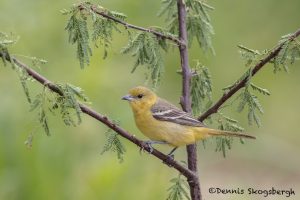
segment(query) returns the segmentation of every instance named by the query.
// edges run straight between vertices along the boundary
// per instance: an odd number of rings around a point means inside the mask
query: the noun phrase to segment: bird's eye
[[[143,96],[143,94],[140,94],[137,96],[140,100]]]

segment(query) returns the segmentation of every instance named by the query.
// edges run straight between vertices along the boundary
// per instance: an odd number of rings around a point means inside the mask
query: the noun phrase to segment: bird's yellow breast
[[[171,122],[165,121],[161,121],[154,118],[150,110],[135,110],[133,109],[135,121],[137,126],[142,133],[146,136],[152,140],[160,141],[164,141],[168,143],[173,146],[180,146],[188,144],[191,144],[195,142],[195,138],[193,132],[190,127],[185,126]]]
[[[211,136],[233,136],[251,138],[255,138],[248,135],[212,129],[205,127],[205,125],[199,122],[188,113],[180,110],[175,106],[160,98],[153,92],[145,87],[139,86],[130,90],[128,95],[125,96],[121,99],[128,100],[133,111],[135,120],[137,126],[143,134],[152,140],[163,141],[173,146],[180,146],[194,143],[198,140],[202,140]]]

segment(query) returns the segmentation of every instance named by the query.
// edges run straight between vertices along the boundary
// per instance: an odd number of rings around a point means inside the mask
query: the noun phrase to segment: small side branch
[[[204,120],[214,113],[216,113],[221,106],[232,96],[242,88],[246,85],[248,77],[245,77],[245,78],[235,84],[234,85],[228,92],[224,93],[222,97],[204,113],[198,118],[199,121],[203,121]],[[263,59],[258,63],[255,65],[252,71],[252,75],[250,76],[253,76],[264,66],[278,55],[282,48],[284,44],[285,43],[281,43],[281,44],[268,54],[268,56]],[[288,40],[292,41],[293,40],[300,35],[300,29],[298,29],[298,30],[289,36]]]
[[[137,30],[151,33],[160,38],[166,39],[171,41],[178,45],[182,45],[185,46],[185,43],[183,42],[179,39],[173,36],[162,33],[158,31],[154,30],[150,28],[146,28],[134,25],[121,20],[113,17],[107,14],[106,12],[98,10],[96,5],[92,5],[88,8],[93,12],[96,13],[96,14],[113,21],[124,26],[124,27],[133,29]],[[80,10],[89,9],[82,5],[78,5]]]
[[[114,123],[114,122],[107,117],[99,113],[94,110],[83,104],[79,103],[80,108],[82,112],[104,124],[108,127],[116,132],[121,136],[125,138],[138,146],[142,149],[150,153],[161,161],[168,166],[174,168],[182,174],[188,179],[194,179],[198,176],[193,172],[182,165],[178,162],[170,158],[166,155],[159,151],[155,149],[151,149],[148,145],[131,134],[130,133]],[[7,53],[0,52],[0,57],[1,57],[9,62],[13,62],[20,67],[26,70],[29,75],[40,83],[59,95],[63,95],[60,89],[52,82],[26,65],[15,58],[12,57]]]

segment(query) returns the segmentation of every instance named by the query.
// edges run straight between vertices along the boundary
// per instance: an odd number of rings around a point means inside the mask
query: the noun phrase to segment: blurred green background
[[[177,172],[146,153],[141,154],[136,146],[122,139],[127,149],[124,162],[120,164],[113,153],[100,154],[104,144],[106,127],[94,120],[85,116],[81,125],[77,127],[66,127],[61,120],[54,117],[50,118],[51,137],[47,137],[40,128],[35,135],[32,148],[28,149],[24,144],[27,137],[37,126],[35,115],[31,113],[17,76],[10,68],[0,66],[0,200],[18,199],[43,200],[70,199],[75,200],[92,199],[137,199],[150,200],[166,198],[170,179],[177,176]],[[266,97],[260,97],[265,113],[262,117],[263,127],[247,126],[246,114],[237,114],[235,108],[226,109],[225,113],[234,118],[238,119],[248,132],[257,135],[257,140],[241,145],[237,140],[225,160],[220,153],[214,153],[215,143],[209,142],[206,149],[199,145],[199,171],[203,195],[207,199],[262,199],[262,196],[232,195],[215,195],[207,193],[209,187],[231,188],[252,188],[269,189],[273,186],[279,189],[294,189],[297,195],[287,199],[299,199],[300,187],[300,133],[298,128],[300,120],[300,76],[299,61],[289,74],[283,73],[273,74],[271,65],[265,67],[254,79],[255,83],[269,89],[273,95]],[[122,126],[140,138],[145,139],[135,127],[131,111],[128,105],[119,99],[131,87],[144,84],[144,75],[145,71],[141,66],[134,74],[130,73],[134,61],[130,56],[119,55],[120,48],[126,44],[125,36],[115,34],[113,45],[106,60],[102,60],[102,48],[95,50],[90,66],[81,71],[75,55],[75,47],[67,43],[67,34],[64,30],[67,17],[60,14],[59,10],[69,7],[75,1],[0,0],[0,31],[16,33],[21,38],[13,49],[13,53],[48,59],[48,64],[39,71],[51,80],[58,82],[68,82],[83,88],[94,104],[90,105],[99,112],[121,121]],[[222,93],[221,88],[230,84],[246,70],[238,53],[237,44],[242,44],[248,47],[261,50],[273,47],[281,36],[299,29],[300,0],[290,0],[282,1],[268,0],[236,1],[232,0],[222,1],[212,0],[208,2],[216,8],[211,15],[216,34],[213,39],[216,55],[204,54],[195,44],[190,53],[191,66],[194,59],[198,59],[210,68],[213,79],[215,101]],[[163,20],[156,17],[157,11],[160,7],[160,1],[122,0],[102,0],[101,5],[110,9],[126,13],[129,22],[143,26],[163,25]],[[175,72],[180,64],[177,49],[173,49],[166,57],[166,72],[158,93],[177,105],[181,89],[181,79]],[[38,83],[29,83],[32,96],[43,89]],[[176,159],[185,160],[186,156],[185,149],[181,148],[176,154]],[[159,146],[160,151],[168,152],[171,148]],[[286,199],[281,196],[276,196],[269,199]]]

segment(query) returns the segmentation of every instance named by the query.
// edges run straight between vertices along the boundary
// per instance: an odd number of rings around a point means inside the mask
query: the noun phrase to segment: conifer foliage
[[[211,76],[209,70],[206,66],[201,65],[201,64],[198,60],[196,65],[193,69],[193,76],[191,80],[191,89],[192,103],[192,107],[194,114],[194,115],[198,115],[204,111],[212,102],[212,85]]]
[[[107,139],[107,141],[103,148],[101,154],[105,154],[103,153],[110,151],[115,152],[120,163],[124,161],[124,159],[123,157],[126,151],[126,149],[125,147],[119,138],[118,133],[117,133],[111,130],[113,129],[108,129],[106,133]],[[117,122],[116,122],[117,124],[119,123]]]
[[[171,179],[170,181],[172,184],[170,188],[168,189],[169,193],[167,200],[181,200],[185,199],[190,200],[190,198],[187,191],[186,190],[188,187],[188,185],[185,180],[183,180],[180,174],[176,177]]]
[[[178,28],[176,0],[163,0],[163,7],[158,13],[159,16],[166,15],[166,21],[170,21],[166,29],[159,27],[152,27],[148,29],[134,26],[129,32],[127,29],[132,26],[126,22],[126,16],[122,13],[108,10],[99,5],[95,6],[88,2],[73,5],[70,9],[65,9],[61,12],[66,15],[71,15],[65,28],[69,34],[69,43],[77,45],[77,57],[82,68],[86,65],[89,65],[92,49],[90,43],[93,42],[95,47],[103,46],[104,52],[103,59],[108,56],[108,49],[112,41],[114,31],[120,33],[126,31],[128,34],[128,44],[120,52],[126,54],[130,53],[136,60],[133,66],[133,73],[139,65],[146,66],[148,73],[147,78],[150,79],[154,87],[159,84],[164,70],[162,51],[167,52],[169,45],[165,38],[173,38],[173,40],[178,41]],[[185,3],[187,7],[190,11],[187,19],[189,39],[189,45],[190,47],[195,37],[199,45],[205,51],[209,49],[214,52],[211,40],[211,37],[214,33],[212,25],[210,23],[209,11],[214,8],[201,1],[190,0]],[[88,27],[88,22],[89,18],[92,22],[92,26]],[[92,34],[92,41],[89,40]]]
[[[193,0],[185,0],[186,6],[188,12],[187,18],[188,44],[190,47],[193,43],[194,37],[201,48],[205,51],[210,50],[214,53],[214,49],[212,45],[212,35],[214,34],[214,30],[211,24],[211,20],[209,14],[209,12],[214,10],[214,8],[203,1]],[[173,34],[178,34],[178,23],[177,4],[177,0],[162,0],[163,5],[159,12],[158,11],[158,16],[166,16],[167,27],[167,31]]]
[[[74,86],[70,84],[56,84],[56,85],[60,92],[60,94],[55,93],[44,86],[41,93],[39,93],[33,98],[27,85],[27,82],[34,82],[34,79],[27,73],[26,69],[22,68],[19,61],[12,56],[9,52],[9,48],[14,45],[17,41],[17,37],[11,34],[7,34],[0,32],[0,54],[4,65],[6,65],[8,60],[11,65],[11,67],[18,75],[23,89],[29,104],[30,104],[30,111],[37,113],[37,120],[40,124],[46,134],[46,135],[50,136],[49,119],[49,113],[54,115],[57,113],[60,115],[63,121],[67,125],[71,125],[75,126],[81,123],[81,111],[79,107],[79,101],[88,102],[88,98],[84,94],[82,89],[78,87]],[[43,59],[39,59],[34,57],[19,55],[18,56],[31,60],[33,66],[39,66],[48,62]],[[29,138],[32,142],[33,139],[33,133],[31,133]],[[74,116],[76,116],[76,120],[75,121]]]
[[[131,53],[132,57],[136,57],[136,61],[133,67],[132,72],[134,72],[139,65],[147,65],[147,67],[149,71],[149,75],[151,79],[154,86],[156,86],[159,81],[160,81],[163,71],[163,59],[160,46],[165,43],[159,43],[159,40],[154,36],[153,35],[146,32],[140,32],[132,39],[130,39],[128,45],[122,49],[121,53],[126,54]]]

